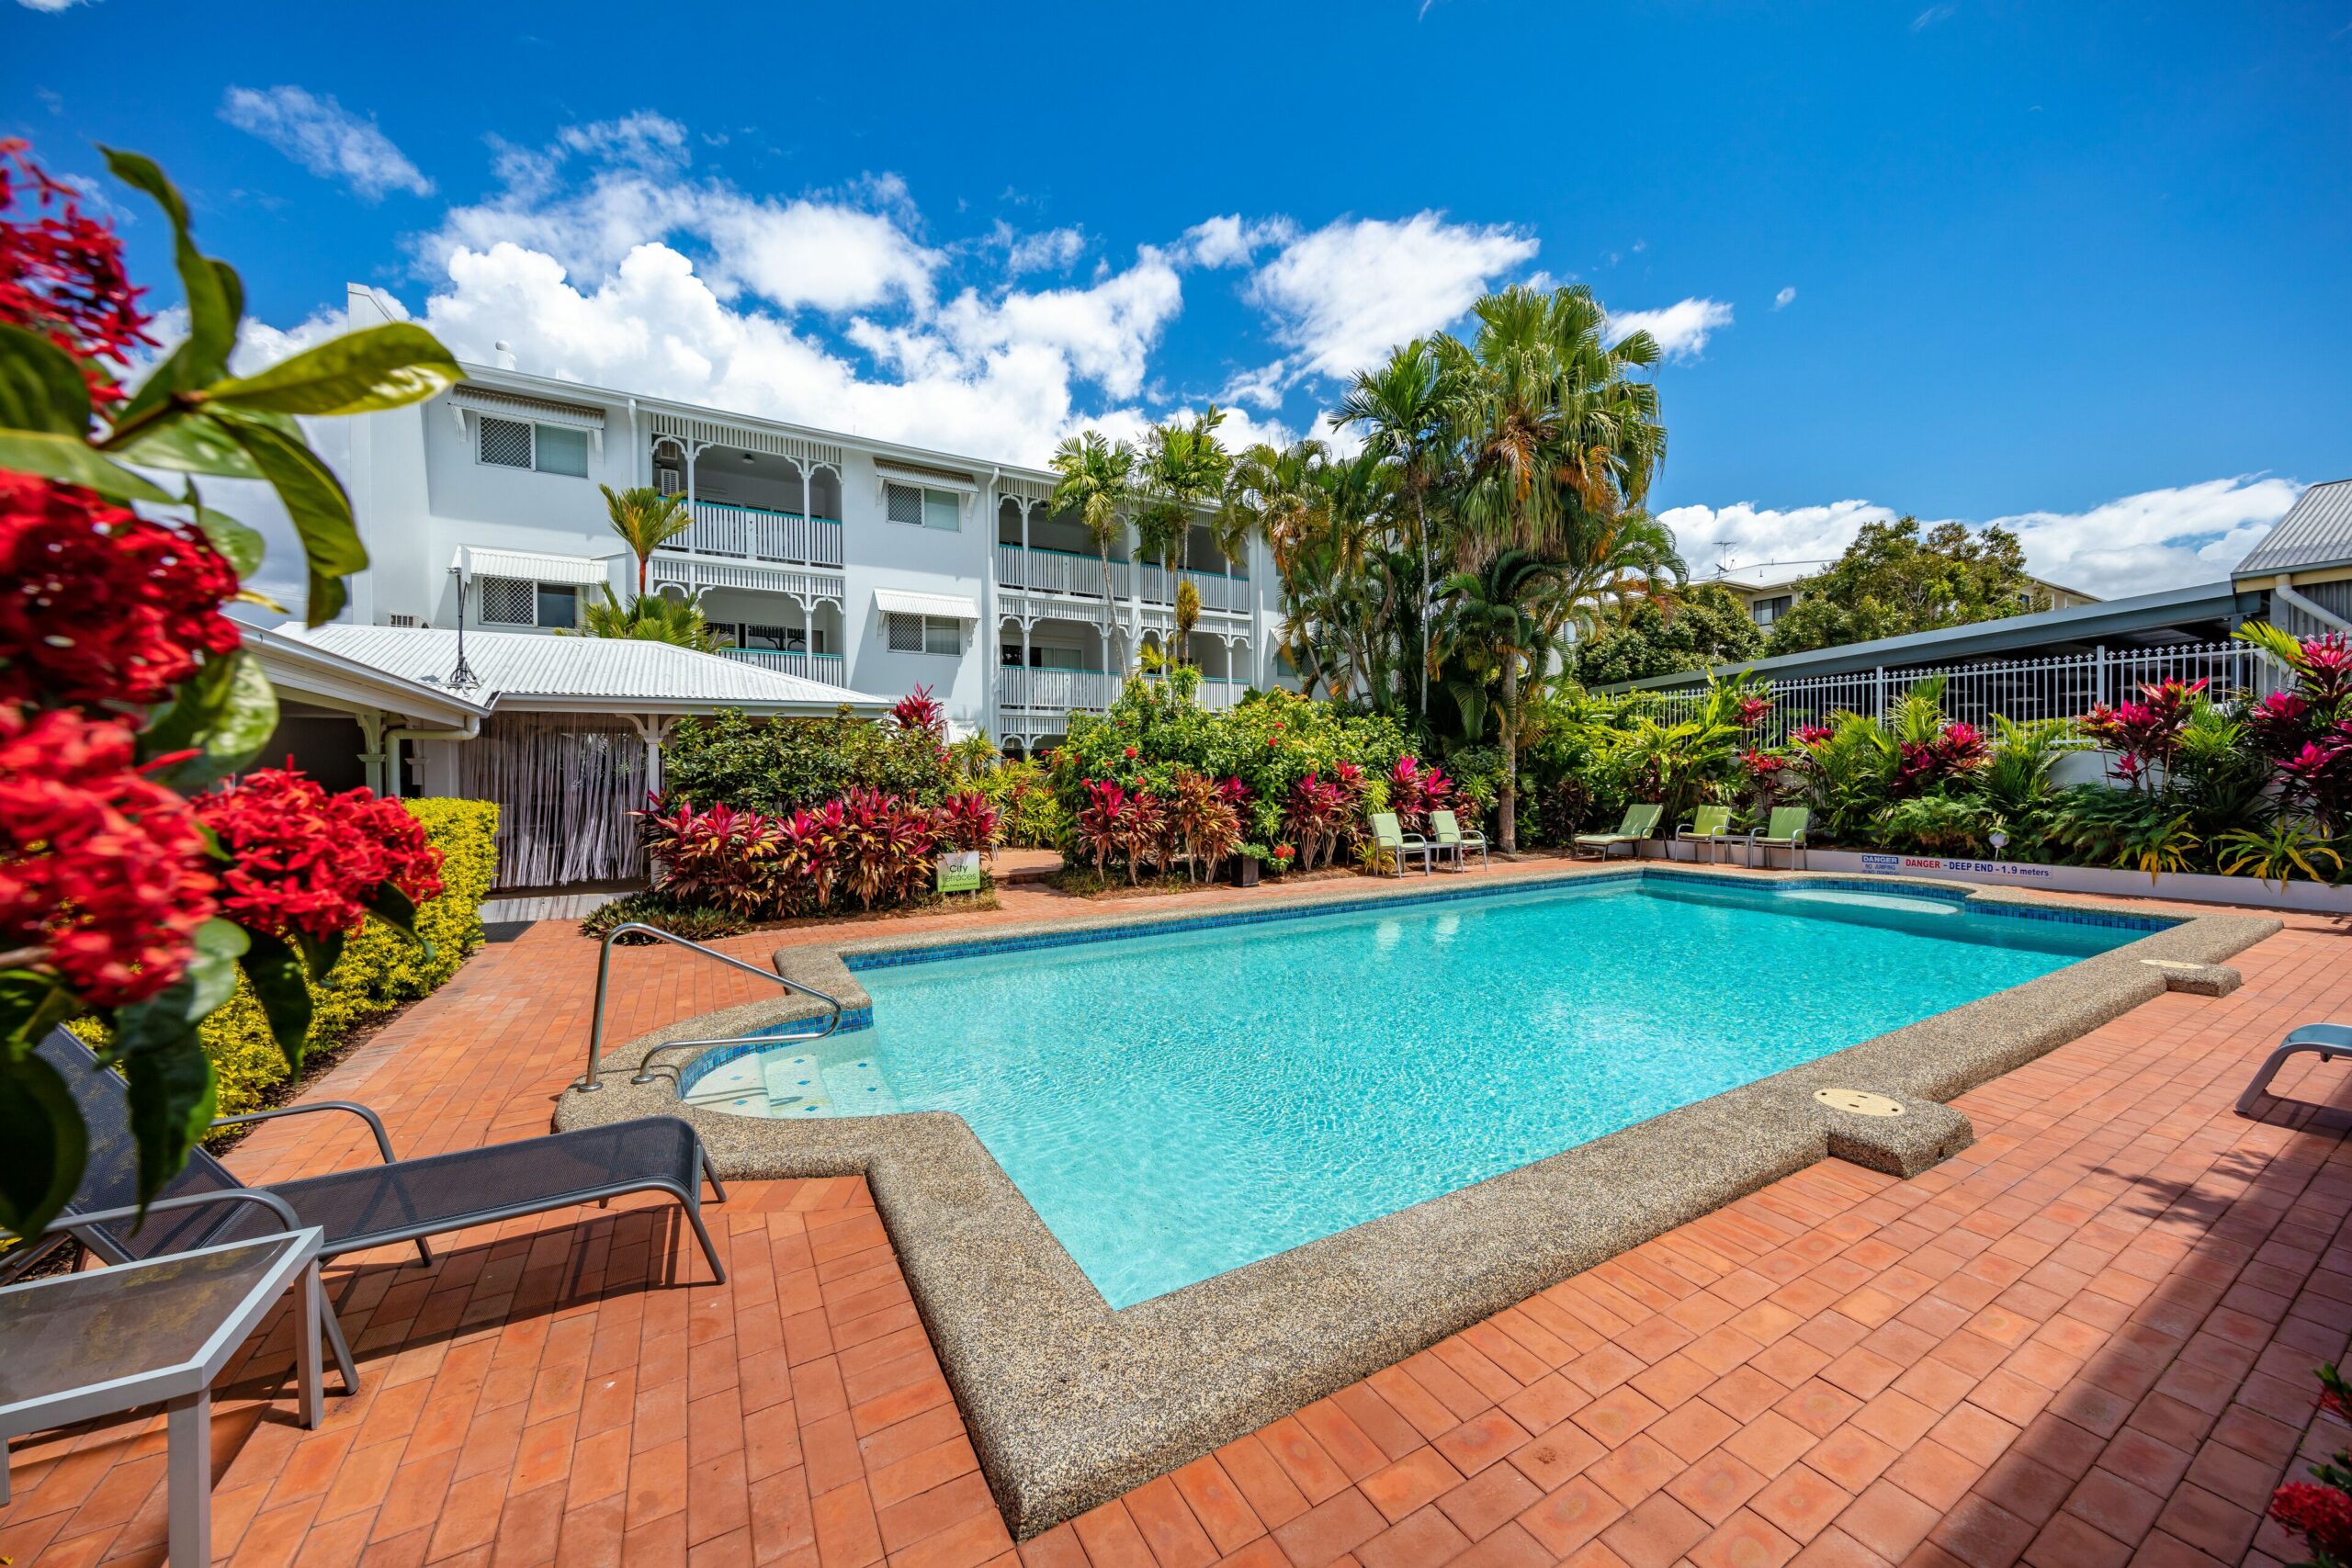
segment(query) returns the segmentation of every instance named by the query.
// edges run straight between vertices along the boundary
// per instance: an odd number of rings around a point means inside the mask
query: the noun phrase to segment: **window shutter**
[[[920,526],[925,523],[924,491],[916,487],[888,482],[885,487],[886,516],[889,522]]]
[[[534,623],[537,606],[537,583],[516,579],[485,577],[478,580],[481,600],[481,619],[485,624],[530,626]]]
[[[894,614],[887,616],[888,646],[892,652],[924,652],[924,617]]]
[[[484,415],[478,422],[479,457],[481,463],[524,468],[533,467],[533,426],[527,423]]]

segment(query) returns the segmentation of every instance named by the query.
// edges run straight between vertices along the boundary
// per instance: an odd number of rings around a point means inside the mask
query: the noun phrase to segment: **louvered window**
[[[537,583],[509,578],[484,577],[478,580],[481,603],[481,619],[486,625],[529,626],[534,624],[537,611]]]
[[[589,433],[581,429],[481,415],[478,422],[478,457],[484,464],[583,478],[588,474]]]
[[[953,491],[936,490],[896,482],[885,483],[885,507],[887,518],[891,522],[947,531],[960,531],[960,499]]]
[[[922,653],[954,657],[961,654],[961,624],[954,618],[899,614],[886,615],[888,646],[892,652]]]

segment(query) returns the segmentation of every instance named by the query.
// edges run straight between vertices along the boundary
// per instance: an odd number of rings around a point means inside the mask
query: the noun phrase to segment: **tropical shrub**
[[[2328,1459],[2307,1468],[2312,1480],[2287,1483],[2275,1490],[2268,1506],[2267,1514],[2290,1532],[2301,1537],[2312,1554],[2304,1568],[2352,1568],[2352,1453],[2338,1446]],[[2319,1412],[2339,1424],[2352,1417],[2352,1390],[2333,1361],[2315,1370],[2322,1389],[2317,1403]]]
[[[623,924],[645,923],[687,940],[704,942],[741,933],[752,929],[752,922],[744,916],[710,905],[681,902],[662,893],[648,891],[623,896],[598,908],[581,922],[582,934],[601,939]],[[650,944],[654,939],[636,933],[618,939],[621,945]]]
[[[944,847],[990,849],[995,843],[997,815],[976,792],[965,792],[934,807],[876,790],[861,789],[822,806],[775,816],[716,803],[707,807],[657,802],[638,814],[640,834],[653,869],[653,890],[673,907],[705,907],[747,921],[829,909],[842,892],[867,909],[913,901],[929,892],[938,852]]]
[[[975,782],[1000,813],[1000,841],[1006,846],[1039,849],[1062,848],[1071,829],[1071,817],[1055,793],[1047,766],[1036,760],[1001,763]]]
[[[855,789],[871,789],[929,806],[936,803],[956,784],[959,774],[933,729],[891,722],[878,724],[844,710],[825,717],[756,719],[736,710],[679,721],[663,745],[662,779],[665,799],[705,806],[723,801],[739,809],[779,815],[843,798]]]

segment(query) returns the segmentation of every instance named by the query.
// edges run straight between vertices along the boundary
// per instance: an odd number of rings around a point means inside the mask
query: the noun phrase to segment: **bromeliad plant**
[[[21,1236],[46,1225],[79,1185],[87,1141],[69,1085],[33,1051],[51,1026],[85,1017],[96,1025],[105,1063],[127,1078],[142,1201],[178,1170],[212,1118],[216,1085],[197,1026],[229,998],[243,970],[289,1065],[298,1066],[312,1006],[307,984],[333,968],[345,940],[369,914],[411,930],[414,899],[436,892],[436,863],[403,811],[360,791],[332,796],[292,773],[257,774],[224,795],[191,799],[250,765],[278,716],[267,682],[222,609],[262,562],[261,535],[204,502],[199,476],[265,482],[283,504],[304,553],[309,622],[327,621],[345,603],[345,579],[368,565],[343,487],[309,446],[298,419],[360,413],[430,398],[460,378],[458,364],[426,332],[403,322],[345,335],[253,374],[232,374],[243,297],[235,271],[196,249],[182,197],[148,158],[106,151],[113,175],[156,203],[169,225],[189,330],[134,387],[127,378],[156,341],[116,233],[13,141],[0,141],[0,1226]]]

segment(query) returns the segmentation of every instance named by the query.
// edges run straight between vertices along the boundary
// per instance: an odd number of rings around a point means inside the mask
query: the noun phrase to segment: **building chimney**
[[[516,368],[516,358],[509,343],[500,339],[493,344],[494,361],[498,368],[511,370]]]

